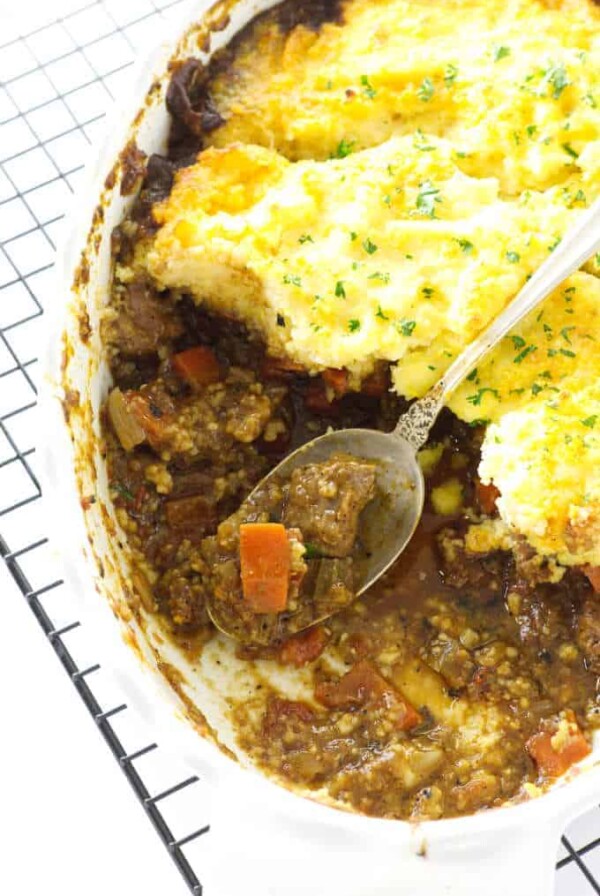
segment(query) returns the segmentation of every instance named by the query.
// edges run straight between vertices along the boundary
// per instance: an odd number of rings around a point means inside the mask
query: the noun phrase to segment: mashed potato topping
[[[274,355],[286,355],[315,372],[326,367],[347,367],[356,386],[380,358],[392,362],[395,388],[407,398],[422,396],[460,352],[511,299],[600,189],[600,10],[587,0],[468,3],[418,0],[348,0],[340,22],[324,24],[318,33],[300,26],[285,34],[271,19],[263,20],[212,84],[211,95],[225,123],[208,137],[209,145],[192,166],[179,172],[169,198],[154,210],[160,229],[138,252],[138,261],[161,287],[179,289],[211,307],[240,318],[262,333]],[[480,474],[501,489],[499,508],[504,520],[525,536],[540,553],[557,555],[565,564],[600,564],[599,506],[600,360],[600,258],[571,278],[528,318],[456,392],[449,406],[468,423],[488,423]]]

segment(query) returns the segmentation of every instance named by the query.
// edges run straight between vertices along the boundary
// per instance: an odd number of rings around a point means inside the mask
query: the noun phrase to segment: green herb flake
[[[529,355],[537,350],[537,346],[533,345],[528,345],[513,359],[513,363],[519,364]]]
[[[591,108],[596,109],[597,107],[597,103],[595,99],[592,94],[589,93],[584,96],[584,100]]]
[[[566,143],[561,144],[562,148],[568,155],[574,159],[579,159],[579,154],[573,148],[570,143],[566,142]]]
[[[350,155],[354,152],[356,141],[350,141],[346,139],[342,139],[338,145],[334,154],[332,158],[343,159]]]
[[[559,99],[563,92],[570,84],[565,68],[563,64],[551,64],[548,69],[544,71],[544,82],[552,87],[552,99]]]
[[[435,91],[434,86],[432,80],[427,76],[422,82],[417,91],[417,95],[421,101],[425,102],[429,102],[433,96]]]
[[[308,234],[304,234],[302,235],[301,235],[298,241],[300,244],[304,244],[310,242],[310,243],[314,243],[313,237]]]
[[[125,486],[118,482],[114,482],[116,483],[111,483],[110,487],[119,495],[125,499],[129,501],[134,501],[134,496],[130,490]]]
[[[350,236],[350,240],[354,242],[358,238],[358,234],[356,232],[352,231],[351,231],[349,235]]]
[[[538,129],[536,125],[528,125],[525,130],[526,130],[527,135],[531,138],[533,138],[537,132]]]
[[[511,52],[510,47],[503,45],[497,45],[493,47],[492,55],[493,61],[497,62],[509,56]]]
[[[362,244],[363,248],[367,254],[372,255],[377,252],[378,246],[372,242],[368,237]]]
[[[410,337],[414,331],[416,327],[416,321],[403,319],[398,325],[401,333],[403,336]]]
[[[570,358],[574,358],[576,357],[576,353],[572,351],[567,349],[561,348],[559,351],[562,355]]]
[[[554,242],[547,247],[549,252],[553,252],[555,250],[562,240],[560,236],[556,236]]]
[[[483,396],[487,393],[491,393],[499,400],[499,394],[497,390],[490,388],[484,387],[479,389],[477,393],[466,398],[467,401],[474,406],[480,406]]]
[[[417,129],[414,139],[413,144],[414,148],[420,151],[425,152],[433,151],[437,148],[432,145],[426,143],[426,139],[424,134],[421,129]]]
[[[433,294],[434,294],[435,290],[433,287],[429,287],[425,286],[424,288],[423,286],[421,291],[424,297],[428,299],[432,298]]]
[[[585,426],[589,428],[594,428],[598,419],[598,415],[593,415],[589,417],[581,420],[581,423]]]
[[[561,329],[560,333],[563,339],[569,344],[571,344],[571,341],[569,336],[569,332],[575,329],[575,326],[569,326],[562,329]]]
[[[386,284],[390,282],[391,277],[389,273],[385,272],[376,272],[370,275],[369,275],[367,279],[372,280],[376,280]]]
[[[458,74],[458,67],[452,64],[447,64],[444,74],[444,82],[447,87],[453,86]]]
[[[518,263],[520,260],[520,254],[514,251],[508,251],[507,253],[506,251],[506,256],[507,260],[511,263]]]
[[[318,547],[311,543],[307,542],[304,546],[304,552],[303,559],[308,560],[321,558],[323,557],[323,553]]]
[[[475,368],[467,375],[466,380],[472,382],[476,380],[478,372],[478,368]]]
[[[302,281],[300,276],[295,275],[285,274],[283,277],[283,283],[287,285],[292,285],[298,287],[302,287]]]
[[[511,338],[515,349],[520,349],[526,345],[526,340],[521,337],[517,335],[514,335],[509,338]]]
[[[348,330],[352,333],[359,331],[361,327],[361,322],[357,319],[351,319],[348,323]]]
[[[425,180],[420,185],[416,200],[416,207],[419,213],[431,218],[435,218],[435,204],[442,201],[439,195],[440,191],[434,187],[430,180]]]
[[[473,243],[466,239],[462,238],[455,238],[455,242],[456,241],[463,252],[463,253],[468,255],[472,253],[474,249]]]
[[[337,281],[335,289],[335,296],[339,298],[346,298],[346,294],[345,290],[344,281]]]
[[[378,308],[376,313],[376,317],[382,320],[387,321],[389,320],[389,316],[384,313],[381,307],[381,305],[378,305]]]
[[[537,383],[533,383],[531,390],[533,396],[537,395],[545,388]]]
[[[360,80],[363,88],[363,92],[365,96],[371,100],[375,98],[377,94],[377,90],[373,88],[371,84],[367,75],[362,75]]]

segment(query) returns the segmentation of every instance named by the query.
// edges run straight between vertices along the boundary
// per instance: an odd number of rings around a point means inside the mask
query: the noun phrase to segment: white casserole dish
[[[132,199],[120,196],[119,153],[132,137],[146,153],[164,150],[169,121],[164,102],[170,59],[196,55],[205,60],[258,13],[274,5],[274,0],[224,0],[211,7],[205,0],[190,3],[175,35],[144,61],[130,93],[115,114],[74,209],[70,233],[57,267],[57,281],[49,332],[44,400],[44,467],[55,510],[52,518],[59,521],[66,582],[83,598],[81,612],[111,655],[114,674],[130,705],[137,707],[153,729],[153,737],[173,750],[212,785],[210,848],[201,875],[208,896],[258,896],[313,893],[344,896],[444,894],[451,896],[499,896],[509,890],[518,896],[551,894],[558,839],[569,820],[598,801],[600,790],[600,739],[589,759],[537,800],[458,819],[415,824],[363,817],[320,804],[284,789],[253,770],[241,755],[239,764],[215,745],[215,739],[235,753],[234,735],[226,719],[227,693],[253,687],[251,680],[224,640],[211,642],[197,667],[161,638],[152,617],[142,621],[131,611],[132,591],[122,537],[110,503],[100,437],[99,411],[110,384],[99,336],[99,317],[108,297],[111,230],[123,217]],[[89,315],[91,337],[81,325],[82,313]],[[127,645],[136,651],[140,664],[118,636],[119,627]],[[65,395],[71,410],[67,421],[63,410]],[[202,51],[210,34],[210,52]],[[297,687],[289,677],[287,687]]]

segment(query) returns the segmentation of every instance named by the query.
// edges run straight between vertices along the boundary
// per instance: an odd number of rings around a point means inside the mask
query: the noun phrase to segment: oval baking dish
[[[174,37],[145,61],[130,97],[120,106],[73,215],[72,231],[61,261],[47,362],[48,383],[43,403],[46,423],[46,475],[65,522],[62,534],[66,577],[85,598],[85,613],[114,652],[114,669],[131,703],[138,706],[163,739],[213,786],[212,847],[206,858],[206,892],[265,894],[327,893],[351,896],[432,893],[474,896],[482,891],[500,896],[509,885],[517,893],[550,894],[558,838],[569,818],[596,802],[600,784],[598,736],[592,754],[536,799],[461,818],[416,823],[372,818],[340,810],[326,793],[279,786],[258,771],[239,747],[229,715],[228,694],[250,693],[256,681],[225,637],[212,639],[198,661],[181,651],[165,637],[153,614],[145,611],[143,586],[129,565],[125,539],[109,494],[101,410],[112,385],[99,325],[106,313],[112,264],[111,233],[129,211],[135,190],[135,146],[148,155],[164,150],[169,127],[165,99],[173,62],[194,56],[206,62],[258,14],[276,5],[258,0],[225,0],[212,6],[203,2],[192,4]],[[272,683],[289,687],[288,670],[278,668],[268,674]],[[141,678],[132,657],[134,651],[145,671]],[[117,645],[119,627],[129,650]],[[90,592],[93,581],[100,596]]]

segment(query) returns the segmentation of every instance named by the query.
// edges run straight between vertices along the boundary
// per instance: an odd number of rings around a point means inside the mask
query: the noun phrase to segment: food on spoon
[[[235,514],[220,525],[216,535],[204,540],[202,550],[211,570],[213,597],[209,599],[209,612],[217,625],[244,643],[268,644],[312,624],[350,604],[355,595],[356,567],[361,555],[360,531],[361,513],[375,495],[376,468],[374,463],[349,455],[335,454],[326,461],[301,466],[295,469],[288,480],[275,477],[257,489]]]

